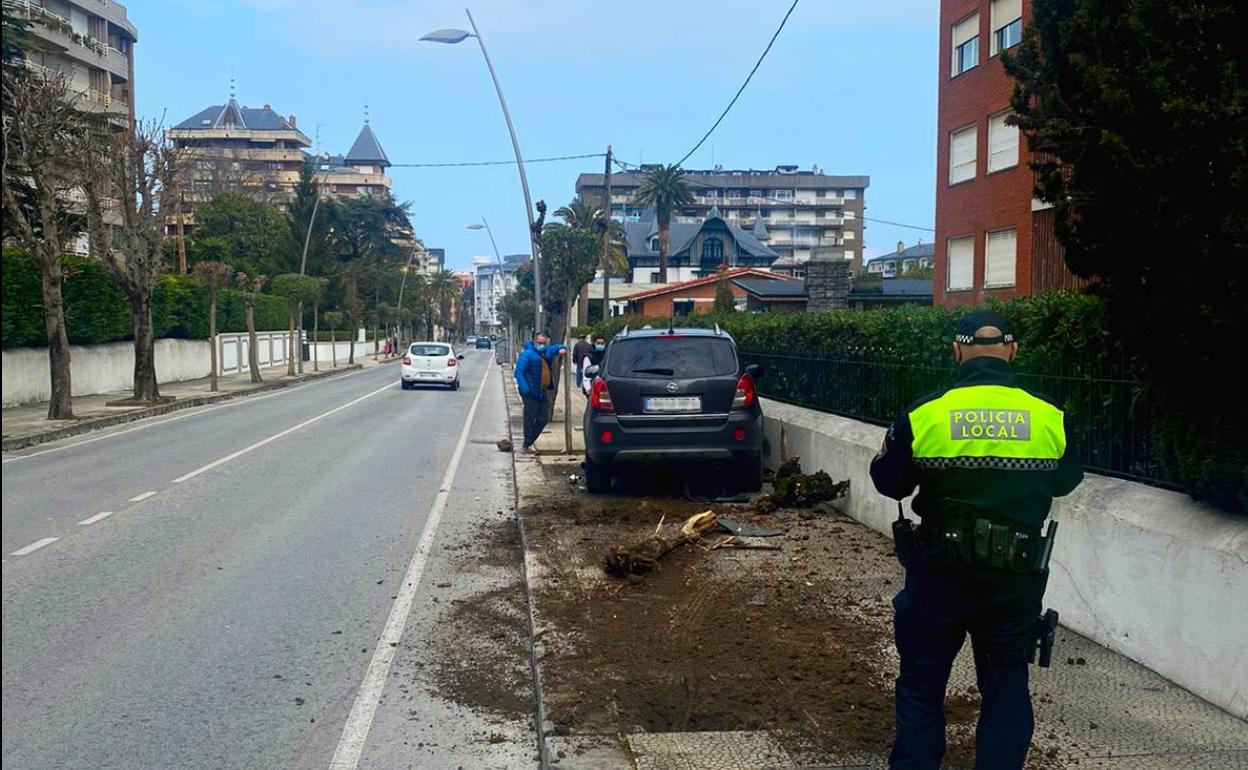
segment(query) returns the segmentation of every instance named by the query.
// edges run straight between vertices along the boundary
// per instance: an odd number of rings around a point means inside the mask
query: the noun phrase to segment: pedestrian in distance
[[[945,751],[944,700],[951,667],[968,634],[971,638],[981,709],[976,733],[975,770],[1022,770],[1035,725],[1028,683],[1028,665],[1039,645],[1041,665],[1046,665],[1057,613],[1040,616],[1055,525],[1042,538],[1041,529],[1055,497],[1067,495],[1082,481],[1083,471],[1061,407],[1016,385],[1012,368],[1019,349],[1006,319],[988,310],[967,314],[957,328],[952,350],[959,371],[952,387],[919,399],[892,423],[869,471],[878,492],[900,501],[919,489],[911,507],[921,520],[915,528],[901,510],[894,526],[895,552],[906,570],[905,585],[893,600],[895,640],[901,663],[895,691],[896,734],[889,761],[889,770],[938,770]]]
[[[559,345],[550,345],[547,335],[537,334],[533,340],[527,341],[515,364],[514,376],[523,404],[523,452],[532,454],[534,450],[533,445],[549,420],[546,405],[546,395],[554,386],[554,364],[566,351],[566,347]]]
[[[606,351],[606,340],[604,335],[600,334],[594,336],[594,343],[589,347],[579,365],[580,370],[586,372],[581,386],[583,394],[588,397],[591,392],[593,381],[597,374],[592,375],[588,374],[588,369],[592,366],[601,366]]]
[[[575,364],[576,383],[578,388],[582,388],[584,375],[582,363],[588,352],[591,346],[588,335],[583,335],[576,343],[573,348],[573,360]]]

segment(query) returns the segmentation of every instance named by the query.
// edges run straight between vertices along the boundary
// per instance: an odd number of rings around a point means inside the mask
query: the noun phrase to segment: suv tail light
[[[411,365],[412,361],[411,357],[408,355],[404,355],[402,359],[402,365]]]
[[[613,403],[607,386],[604,380],[599,377],[594,380],[591,387],[591,404],[592,408],[599,411],[610,412],[614,411]]]
[[[749,375],[742,375],[738,381],[732,405],[732,409],[746,409],[753,405],[756,400],[756,393],[755,386],[752,379]]]
[[[458,364],[456,358],[452,357],[447,359],[447,367],[454,367]]]

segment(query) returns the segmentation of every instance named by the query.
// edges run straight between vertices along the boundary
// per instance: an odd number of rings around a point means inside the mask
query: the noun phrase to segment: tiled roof
[[[719,274],[706,277],[678,283],[670,284],[647,291],[641,292],[628,296],[629,301],[643,300],[669,293],[676,292],[716,282],[720,278]],[[768,271],[754,268],[734,268],[725,272],[730,280],[743,277],[749,277],[779,281],[791,281],[790,277]]]
[[[905,259],[930,257],[934,257],[934,243],[927,243],[925,244],[918,244],[904,249],[900,252],[891,252],[877,256],[867,260],[867,264],[892,259]]]
[[[173,127],[182,130],[236,128],[257,131],[298,131],[286,118],[269,107],[259,108],[241,107],[234,98],[223,105],[211,105]]]
[[[808,297],[805,282],[799,280],[781,281],[752,278],[736,278],[731,281],[749,294],[766,299],[799,299]]]

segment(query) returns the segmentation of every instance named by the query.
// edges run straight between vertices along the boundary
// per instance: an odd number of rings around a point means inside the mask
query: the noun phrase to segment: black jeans
[[[523,414],[524,446],[531,447],[543,430],[548,420],[547,410],[544,401],[528,396],[522,396],[523,404]]]
[[[896,684],[896,737],[889,761],[889,770],[938,770],[945,751],[944,699],[952,665],[969,632],[972,641],[978,688],[983,699],[976,734],[975,770],[1022,770],[1034,728],[1034,717],[1028,685],[1027,656],[1039,615],[1046,581],[1041,573],[1017,574],[971,567],[933,565],[930,550],[921,548],[906,576],[905,588],[893,599],[895,636],[901,664]]]

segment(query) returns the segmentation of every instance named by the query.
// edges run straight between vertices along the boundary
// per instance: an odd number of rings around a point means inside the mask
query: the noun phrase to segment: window
[[[843,239],[846,241],[855,240],[855,234],[853,230],[848,230],[844,232]]]
[[[1021,0],[992,0],[990,21],[992,33],[990,56],[995,56],[1001,51],[1017,45],[1021,39],[1022,26],[1021,17],[1022,13]]]
[[[847,210],[843,212],[843,219],[856,219],[856,213],[852,210]],[[830,214],[830,216],[835,216],[835,214]]]
[[[950,185],[969,180],[974,178],[976,173],[977,127],[973,125],[951,133],[950,141],[950,160],[949,181]]]
[[[787,201],[793,199],[793,191],[786,189],[778,189],[773,191],[773,195],[774,199]]]
[[[954,26],[952,32],[952,45],[953,55],[951,76],[956,76],[978,65],[979,29],[979,16],[976,12]]]
[[[843,198],[846,200],[853,200],[857,198],[857,191],[854,189],[846,189],[843,193]]]
[[[738,365],[733,344],[729,339],[721,337],[685,336],[667,336],[616,340],[612,345],[607,359],[610,376],[650,378],[657,376],[675,378],[690,378],[722,376],[737,373]],[[694,301],[677,299],[672,302],[674,315],[683,315],[693,312]]]
[[[988,173],[1012,167],[1018,165],[1019,143],[1017,126],[1006,125],[1007,112],[989,118],[988,125],[989,134],[988,141]]]
[[[706,237],[702,244],[700,261],[704,270],[709,265],[713,268],[718,266],[723,262],[724,256],[723,241],[717,237]]]
[[[650,274],[650,282],[655,284],[660,283],[660,273],[657,271],[652,271]]]
[[[1016,231],[1012,229],[988,232],[986,237],[985,260],[985,274],[984,283],[985,287],[1015,286],[1016,246]]]
[[[972,289],[974,252],[974,239],[970,236],[955,238],[950,238],[947,243],[948,262],[947,281],[947,289],[951,291]]]

